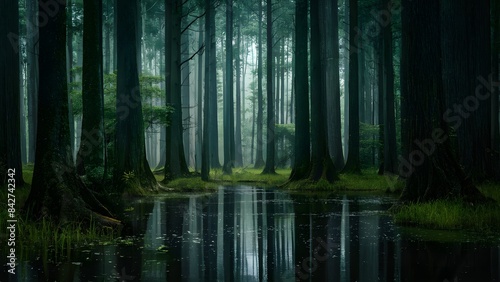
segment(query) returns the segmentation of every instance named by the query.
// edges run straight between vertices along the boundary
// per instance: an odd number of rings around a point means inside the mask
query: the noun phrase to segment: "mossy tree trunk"
[[[142,109],[142,103],[140,91],[138,71],[138,64],[136,54],[136,20],[135,18],[137,6],[136,0],[132,0],[133,3],[122,3],[117,6],[118,28],[117,32],[118,50],[117,58],[118,62],[117,83],[116,122],[115,137],[115,154],[114,183],[118,191],[133,194],[141,194],[147,191],[156,191],[157,187],[157,183],[146,159],[145,150],[144,127]]]
[[[412,202],[427,201],[442,198],[464,198],[468,201],[475,201],[481,198],[481,194],[466,177],[453,152],[450,145],[448,125],[442,118],[445,110],[445,96],[443,92],[441,43],[440,20],[440,9],[438,1],[430,0],[415,1],[405,0],[402,3],[402,32],[401,89],[404,111],[402,123],[405,129],[402,140],[405,144],[407,149],[407,154],[402,162],[402,169],[400,173],[407,177],[406,185],[400,198],[400,202]]]
[[[117,221],[110,218],[111,214],[93,195],[86,187],[76,173],[70,142],[70,134],[68,112],[68,96],[66,62],[66,17],[65,6],[62,4],[57,7],[57,12],[44,28],[40,28],[39,57],[40,77],[38,107],[38,122],[36,152],[36,160],[31,191],[25,204],[24,209],[31,218],[47,217],[58,222],[97,220],[106,225],[118,225]]]

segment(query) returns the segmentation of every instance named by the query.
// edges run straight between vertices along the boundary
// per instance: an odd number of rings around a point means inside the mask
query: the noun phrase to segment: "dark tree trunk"
[[[492,140],[491,141],[494,159],[494,174],[498,180],[500,177],[500,150],[499,105],[500,86],[492,90],[491,115],[491,125],[492,129],[491,136]],[[492,80],[496,82],[500,81],[500,7],[500,3],[497,1],[492,1],[492,22],[493,26],[492,49]]]
[[[210,39],[207,41],[211,43],[210,49],[209,77],[205,78],[210,80],[209,99],[209,105],[210,109],[209,114],[209,130],[210,140],[209,144],[210,148],[210,166],[213,168],[220,168],[221,166],[219,158],[219,146],[218,113],[218,109],[217,70],[216,47],[216,41],[215,34],[216,30],[215,19],[216,12],[215,7],[212,6],[216,4],[212,2],[211,7],[210,28]]]
[[[358,14],[358,0],[349,0],[349,78],[349,112],[348,116],[349,122],[349,130],[348,151],[346,163],[343,172],[350,173],[361,173],[359,154],[359,85],[358,60],[359,45],[356,30],[357,30]]]
[[[387,20],[387,25],[383,29],[383,91],[383,100],[381,102],[383,106],[383,113],[384,155],[384,171],[394,173],[398,171],[396,135],[395,115],[394,86],[394,70],[393,63],[392,40],[392,20],[391,18]],[[388,7],[390,0],[384,0],[383,7]]]
[[[328,139],[326,93],[323,91],[322,82],[324,75],[321,66],[321,44],[320,19],[320,6],[323,7],[323,5],[319,5],[320,0],[311,0],[310,14],[311,20],[311,58],[310,62],[311,66],[311,111],[315,113],[311,115],[311,141],[312,147],[310,180],[315,181],[322,179],[332,182],[337,179],[337,174],[328,149]]]
[[[102,24],[101,20],[102,8],[102,2],[95,0],[85,0],[84,5],[84,19],[83,50],[83,67],[82,98],[83,107],[82,130],[80,146],[77,157],[76,165],[79,175],[88,174],[97,180],[102,179],[104,170],[104,125],[102,107],[103,109],[103,75],[102,52]]]
[[[344,157],[347,158],[349,147],[349,85],[349,75],[350,71],[349,67],[350,53],[349,35],[350,33],[349,28],[350,24],[349,13],[349,0],[344,0],[344,29],[345,33],[344,44],[344,102],[344,126],[343,130],[344,136],[343,140],[344,148]]]
[[[262,80],[263,64],[262,62],[263,58],[262,51],[263,47],[262,40],[262,25],[263,13],[262,0],[258,0],[259,2],[259,12],[258,35],[258,67],[257,71],[258,79],[257,83],[258,87],[257,102],[257,134],[256,157],[254,167],[257,168],[264,166],[263,151],[263,97]]]
[[[190,46],[189,29],[186,29],[182,35],[181,33],[181,44],[182,48],[181,57],[181,62],[185,62],[181,67],[181,99],[182,119],[181,123],[182,125],[183,141],[184,153],[186,161],[188,167],[190,164],[190,157],[191,153],[190,150],[190,146],[191,134],[190,134],[192,123],[190,117],[190,109],[191,105],[190,98],[190,60],[188,60],[190,56]],[[187,15],[182,18],[182,28],[189,24]],[[187,8],[183,10],[187,12]]]
[[[139,83],[139,75],[137,61],[136,50],[136,18],[129,15],[136,15],[137,2],[133,0],[132,3],[125,3],[119,4],[116,16],[118,17],[118,51],[117,96],[116,110],[115,151],[114,157],[115,161],[114,178],[114,183],[120,192],[124,192],[133,194],[148,191],[155,191],[158,186],[147,162],[145,152],[144,125],[143,121],[142,106]]]
[[[24,185],[21,157],[20,106],[20,56],[19,25],[19,7],[17,1],[2,1],[0,4],[0,10],[4,13],[0,22],[0,34],[5,36],[0,37],[0,122],[1,126],[0,133],[0,186],[6,183],[13,184],[18,188]],[[15,170],[14,178],[7,177],[6,173],[11,169]]]
[[[167,182],[178,177],[189,174],[189,169],[188,169],[184,153],[184,147],[182,139],[182,118],[181,95],[181,54],[180,50],[181,46],[180,42],[181,30],[181,20],[182,4],[180,0],[167,0],[166,15],[166,44],[171,46],[170,53],[166,51],[166,57],[170,57],[170,61],[166,58],[166,67],[170,70],[166,72],[167,87],[166,90],[166,102],[172,106],[174,110],[170,124],[167,128],[167,154],[165,170],[165,181]]]
[[[491,70],[491,58],[484,54],[490,54],[491,47],[490,42],[489,0],[484,0],[473,2],[462,0],[455,1],[443,0],[441,4],[441,26],[443,61],[443,76],[444,90],[446,94],[446,107],[451,110],[445,112],[444,118],[456,131],[458,150],[459,161],[464,168],[467,176],[480,181],[492,176],[491,165],[491,129],[490,125],[491,119],[490,90],[483,88],[479,92],[475,89],[483,82],[488,81]],[[488,93],[488,97],[480,97],[484,93]]]
[[[267,59],[268,57],[267,66],[267,114],[266,155],[266,163],[262,174],[275,174],[275,123],[273,83],[273,45],[272,22],[273,24],[272,15],[272,0],[267,0],[267,11],[266,15],[267,19]]]
[[[197,122],[196,133],[195,152],[195,170],[200,172],[201,168],[201,155],[203,136],[203,120],[202,116],[203,104],[203,83],[203,55],[207,56],[206,47],[204,51],[198,55],[198,75],[197,80]],[[204,45],[205,47],[204,40],[203,22],[200,19],[199,24],[199,32],[198,43],[200,49]]]
[[[203,116],[203,133],[201,153],[201,178],[204,182],[209,180],[210,162],[210,136],[209,120],[210,116],[210,106],[211,78],[211,64],[213,61],[211,48],[213,47],[212,40],[215,40],[212,36],[212,30],[211,19],[213,16],[213,0],[205,0],[205,53],[205,69],[204,92],[203,105],[204,103]]]
[[[402,86],[401,90],[404,107],[403,125],[406,129],[403,136],[402,143],[406,144],[408,153],[402,161],[400,173],[407,177],[406,185],[399,201],[427,201],[439,198],[463,198],[468,201],[474,201],[480,197],[480,193],[466,177],[462,169],[453,154],[449,138],[448,125],[442,117],[445,110],[445,97],[443,93],[441,44],[430,46],[428,42],[441,42],[440,21],[440,9],[438,1],[428,0],[417,1],[403,0],[402,19],[402,53],[401,70]]]
[[[26,77],[27,75],[28,119],[28,163],[34,163],[35,159],[36,136],[37,114],[38,92],[38,79],[39,75],[38,70],[38,19],[37,12],[38,6],[36,1],[26,0],[26,29],[27,33],[26,44],[27,68]]]
[[[111,37],[112,23],[110,19],[111,19],[111,8],[112,4],[110,0],[106,0],[106,19],[104,24],[105,30],[105,50],[104,48],[105,53],[104,57],[105,61],[104,66],[104,73],[109,75],[112,71],[111,66]]]
[[[241,12],[242,11],[238,10],[237,36],[237,41],[235,65],[236,71],[236,99],[235,136],[235,153],[234,157],[235,161],[235,166],[239,167],[243,166],[242,145],[241,128],[242,108],[241,110],[242,103],[241,78],[241,59],[242,55],[241,48]]]
[[[233,46],[232,42],[233,38],[233,5],[232,0],[226,0],[226,71],[224,105],[224,116],[223,120],[224,128],[224,159],[223,172],[226,174],[231,174],[234,163],[235,144],[234,133],[234,117],[233,72]]]
[[[295,86],[295,130],[294,159],[292,171],[290,175],[290,180],[298,180],[303,179],[309,176],[310,168],[310,140],[309,117],[309,101],[308,68],[308,52],[307,48],[308,28],[307,12],[308,10],[308,0],[297,0],[295,8],[295,18],[296,22],[295,35],[294,70],[293,82]]]
[[[112,214],[95,199],[93,195],[84,185],[76,173],[70,143],[68,116],[68,97],[66,59],[66,15],[65,6],[61,3],[54,15],[40,31],[39,49],[40,53],[39,60],[40,73],[37,140],[36,149],[36,159],[31,190],[23,208],[31,218],[39,218],[46,217],[59,222],[89,222],[93,220],[97,220],[104,224],[116,225],[118,222],[108,217]],[[40,5],[40,13],[45,12]],[[109,216],[105,218],[100,215]]]
[[[325,26],[325,31],[324,35],[326,56],[325,72],[325,86],[327,103],[328,135],[329,150],[332,154],[333,161],[336,168],[341,169],[344,165],[344,160],[342,146],[340,99],[339,52],[338,33],[338,5],[337,0],[326,1],[324,8]]]

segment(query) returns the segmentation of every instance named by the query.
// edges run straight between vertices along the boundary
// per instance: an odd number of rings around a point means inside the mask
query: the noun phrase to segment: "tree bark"
[[[0,184],[8,183],[13,184],[18,188],[24,185],[21,156],[20,107],[20,55],[19,22],[19,9],[18,2],[14,1],[1,1],[0,8],[4,14],[0,22],[0,34],[5,35],[0,38],[0,117],[0,123],[2,126],[0,130]],[[6,176],[8,169],[15,169],[14,179]]]
[[[234,165],[235,140],[234,139],[234,117],[233,84],[233,46],[232,42],[233,38],[233,5],[232,0],[226,0],[226,61],[225,80],[224,113],[223,123],[224,125],[224,159],[223,172],[226,174],[232,174],[232,168]]]
[[[234,157],[235,161],[235,166],[239,167],[243,166],[243,159],[241,130],[242,106],[241,75],[241,58],[242,54],[241,49],[241,12],[242,11],[238,10],[238,14],[237,33],[237,40],[235,65],[236,71],[236,100],[235,133],[235,153]],[[245,103],[244,98],[242,103]],[[244,88],[244,82],[243,85]]]
[[[275,123],[273,83],[273,39],[273,30],[272,26],[273,22],[272,17],[272,0],[267,0],[267,10],[266,14],[267,20],[267,59],[268,57],[267,66],[267,115],[266,154],[266,163],[262,174],[275,174]]]
[[[320,9],[324,5],[319,5],[319,0],[311,0],[311,5],[310,9],[311,13],[311,58],[310,62],[311,66],[311,111],[315,112],[311,116],[311,143],[312,147],[311,160],[311,171],[309,177],[310,180],[315,181],[322,179],[332,182],[338,178],[337,174],[328,149],[328,136],[326,104],[326,95],[324,91],[322,82],[324,75],[321,65],[321,50]]]
[[[47,218],[60,222],[88,222],[95,220],[106,225],[118,225],[119,222],[110,218],[111,213],[95,199],[93,195],[84,185],[76,173],[70,143],[68,116],[68,98],[66,56],[66,8],[64,4],[59,4],[54,15],[40,31],[39,49],[40,53],[39,60],[40,73],[37,140],[36,153],[36,163],[34,169],[32,188],[23,208],[31,219]],[[45,12],[40,5],[40,14]]]
[[[414,1],[408,0],[402,0],[402,59],[401,64],[402,86],[401,91],[405,109],[403,119],[403,126],[406,127],[402,142],[406,144],[408,151],[401,163],[400,173],[407,177],[406,185],[400,198],[401,202],[417,202],[428,201],[441,198],[459,198],[473,202],[482,198],[480,193],[467,178],[465,174],[455,158],[451,148],[448,126],[442,117],[445,111],[445,97],[442,78],[442,56],[440,43],[430,47],[427,42],[441,42],[440,19],[440,11],[439,2],[431,0]]]
[[[349,78],[349,113],[348,117],[349,121],[349,130],[348,151],[346,163],[343,169],[343,172],[350,173],[360,173],[361,171],[359,156],[359,84],[358,61],[359,44],[356,32],[358,20],[358,0],[349,0]]]
[[[259,12],[258,35],[258,66],[257,73],[258,79],[257,83],[258,87],[257,103],[257,135],[256,154],[254,167],[257,168],[264,166],[263,151],[263,101],[262,78],[263,66],[262,59],[263,61],[262,51],[263,47],[262,40],[262,25],[263,13],[262,0],[258,0],[259,2]]]
[[[295,112],[295,130],[294,159],[292,171],[290,175],[290,181],[305,179],[309,174],[310,170],[310,145],[309,112],[309,104],[308,61],[308,51],[307,47],[308,29],[307,10],[308,12],[308,0],[297,0],[295,8],[295,18],[296,22],[295,35],[294,70],[293,82],[295,86]]]
[[[83,68],[82,95],[83,111],[81,140],[77,158],[76,166],[79,174],[87,174],[99,182],[104,176],[104,121],[102,109],[103,107],[103,75],[102,52],[102,24],[101,20],[102,8],[102,2],[95,0],[86,0],[84,3],[84,18],[83,51]]]
[[[114,183],[119,191],[133,194],[138,193],[140,194],[146,191],[156,191],[157,184],[146,159],[145,150],[144,127],[142,109],[142,105],[139,82],[139,72],[137,63],[136,34],[136,18],[129,15],[136,15],[137,3],[133,0],[133,3],[119,4],[117,11],[118,23],[118,58],[116,118]]]
[[[201,153],[201,179],[208,182],[209,178],[211,154],[210,149],[210,133],[209,122],[211,106],[210,102],[211,82],[212,84],[211,75],[211,64],[213,61],[211,48],[213,47],[212,40],[215,40],[212,36],[212,25],[211,25],[213,14],[213,0],[205,0],[205,53],[205,69],[204,92],[204,98],[203,105],[204,103],[203,116],[203,133]]]

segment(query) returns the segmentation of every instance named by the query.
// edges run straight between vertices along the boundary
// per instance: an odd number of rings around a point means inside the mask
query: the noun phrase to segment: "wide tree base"
[[[30,194],[23,208],[28,217],[34,220],[45,218],[58,223],[68,223],[75,222],[89,224],[93,222],[103,227],[121,228],[121,222],[115,219],[112,213],[97,200],[90,190],[86,187],[81,179],[75,173],[71,172],[58,173],[55,171],[63,171],[63,167],[51,168],[45,167],[44,171],[39,173],[35,172],[33,183]]]

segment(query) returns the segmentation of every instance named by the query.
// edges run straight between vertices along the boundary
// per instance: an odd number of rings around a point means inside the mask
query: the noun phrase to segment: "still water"
[[[245,281],[500,281],[500,244],[459,242],[451,243],[440,243],[432,239],[420,239],[394,225],[386,211],[396,199],[388,196],[349,196],[343,195],[317,196],[291,195],[283,191],[244,186],[232,187],[222,187],[214,194],[194,195],[143,200],[131,204],[133,210],[127,213],[131,223],[123,240],[116,243],[82,248],[74,251],[66,258],[47,263],[43,257],[37,256],[18,265],[19,277],[7,281]]]

